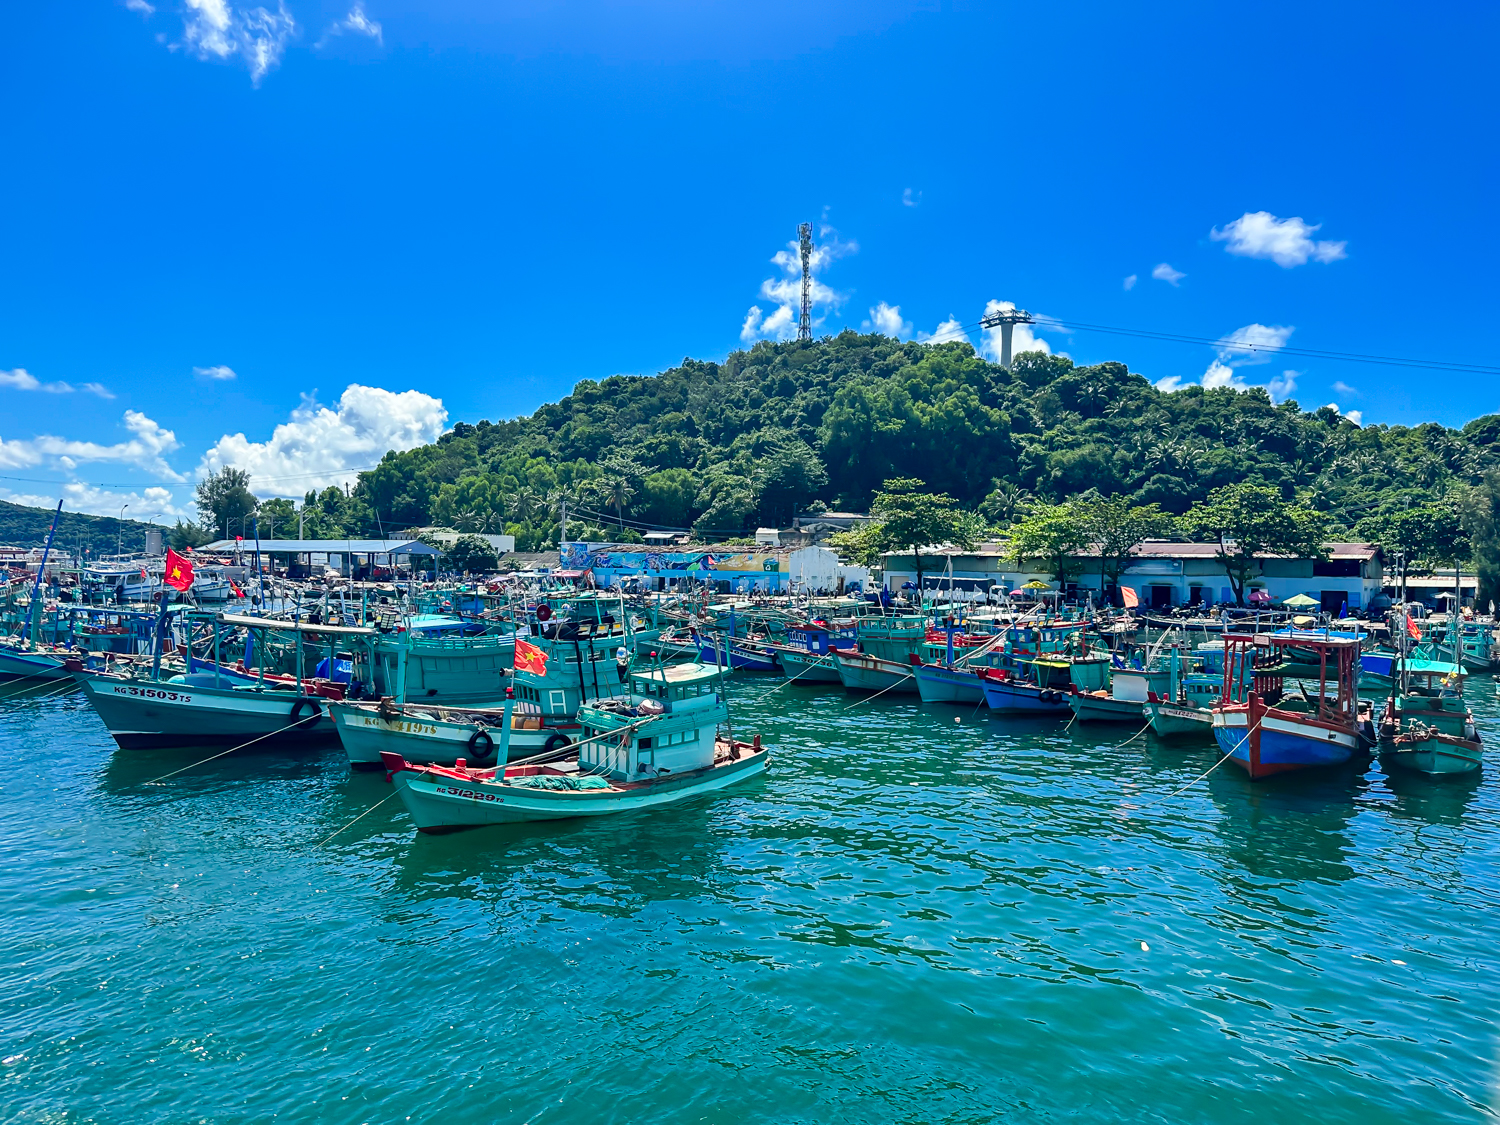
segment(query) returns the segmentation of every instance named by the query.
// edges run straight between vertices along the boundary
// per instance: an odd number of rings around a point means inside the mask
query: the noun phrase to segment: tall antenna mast
[[[811,223],[801,223],[799,229],[800,256],[802,273],[800,318],[797,337],[799,341],[810,341],[812,337],[811,322],[811,261],[813,249]]]

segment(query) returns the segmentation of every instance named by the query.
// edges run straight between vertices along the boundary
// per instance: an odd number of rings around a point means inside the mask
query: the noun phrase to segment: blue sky
[[[657,371],[686,357],[721,358],[747,338],[782,331],[785,271],[775,261],[803,219],[818,223],[821,331],[869,325],[914,338],[977,321],[990,302],[1011,302],[1057,321],[1040,338],[1082,363],[1114,358],[1167,387],[1210,381],[1267,385],[1309,407],[1332,402],[1368,423],[1460,422],[1500,408],[1493,378],[1274,354],[1250,365],[1235,351],[1068,329],[1087,324],[1401,357],[1493,364],[1496,132],[1490,51],[1500,20],[1493,6],[1023,4],[869,0],[859,4],[425,0],[293,0],[265,7],[226,0],[14,5],[0,53],[0,497],[44,503],[65,487],[70,508],[147,517],[188,513],[192,479],[224,460],[250,467],[262,494],[338,480],[457,421],[525,414],[586,378]]]

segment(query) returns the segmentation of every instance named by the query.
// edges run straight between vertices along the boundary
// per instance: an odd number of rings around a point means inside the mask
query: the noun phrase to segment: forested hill
[[[75,555],[87,547],[93,556],[115,553],[117,542],[123,550],[138,551],[144,548],[144,535],[151,525],[133,520],[122,520],[108,516],[96,516],[67,511],[66,506],[59,520],[54,545],[60,549]],[[38,548],[44,544],[55,513],[52,509],[33,508],[0,501],[0,545]]]
[[[1274,406],[1264,390],[1189,388],[1165,394],[1118,362],[1076,367],[1066,358],[1026,352],[1008,373],[961,343],[931,346],[848,332],[810,344],[762,343],[719,364],[689,360],[656,376],[585,380],[567,397],[519,420],[459,424],[435,444],[391,455],[362,478],[350,502],[331,492],[319,498],[330,523],[369,531],[434,523],[516,534],[523,549],[555,538],[558,500],[597,523],[692,528],[722,536],[786,522],[813,503],[861,511],[884,478],[914,476],[1004,524],[1032,498],[1056,501],[1091,489],[1180,512],[1219,484],[1261,480],[1327,514],[1336,530],[1480,477],[1499,462],[1500,415],[1485,416],[1456,431],[1433,423],[1415,427],[1357,426],[1327,407],[1306,413],[1293,401]]]

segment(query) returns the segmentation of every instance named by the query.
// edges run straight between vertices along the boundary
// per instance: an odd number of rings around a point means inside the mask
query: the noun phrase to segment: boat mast
[[[28,622],[24,635],[33,651],[36,646],[36,639],[32,629],[35,622],[35,631],[40,632],[39,595],[47,562],[64,501],[60,498],[44,548],[44,552],[33,588]]]

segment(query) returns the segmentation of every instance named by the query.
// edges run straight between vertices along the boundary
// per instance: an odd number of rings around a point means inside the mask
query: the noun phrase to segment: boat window
[[[638,739],[638,748],[642,750],[651,749],[653,739],[648,737]]]

